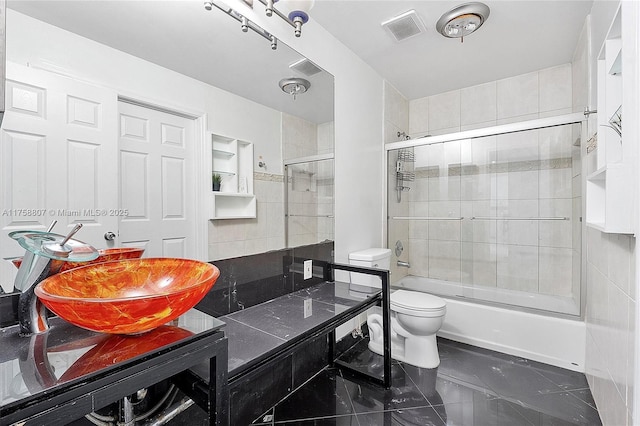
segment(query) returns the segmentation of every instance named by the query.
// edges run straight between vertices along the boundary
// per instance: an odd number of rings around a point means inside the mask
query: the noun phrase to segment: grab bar
[[[540,220],[538,221],[549,220],[553,221],[556,220],[569,220],[569,217],[487,217],[475,216],[470,218],[472,220]]]
[[[395,216],[391,218],[397,220],[447,220],[460,221],[464,219],[464,217],[443,217],[413,216]]]

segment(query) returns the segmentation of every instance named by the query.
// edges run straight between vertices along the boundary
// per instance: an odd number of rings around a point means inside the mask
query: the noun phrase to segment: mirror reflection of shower
[[[294,247],[322,242],[333,241],[334,237],[334,172],[333,153],[293,159],[285,161],[285,177],[286,181],[285,206],[285,241],[286,247]]]

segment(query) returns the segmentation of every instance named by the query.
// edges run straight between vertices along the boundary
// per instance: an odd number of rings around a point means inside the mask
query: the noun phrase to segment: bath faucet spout
[[[49,232],[27,231],[16,231],[9,234],[10,237],[18,241],[21,246],[26,249],[24,256],[14,283],[14,288],[20,292],[18,304],[18,318],[21,336],[29,336],[46,332],[49,328],[47,310],[35,294],[35,287],[44,279],[59,272],[65,261],[79,262],[92,260],[98,257],[98,251],[89,245],[70,238],[78,231],[82,225],[78,224],[67,237]]]
[[[405,267],[410,268],[410,264],[411,263],[398,260],[397,262],[397,266],[401,267]]]
[[[14,287],[21,292],[19,296],[18,307],[18,316],[20,328],[20,335],[27,336],[46,332],[49,328],[48,320],[45,306],[40,301],[37,297],[34,292],[36,285],[51,274],[51,268],[53,260],[48,258],[39,256],[27,251],[24,257],[18,273]]]

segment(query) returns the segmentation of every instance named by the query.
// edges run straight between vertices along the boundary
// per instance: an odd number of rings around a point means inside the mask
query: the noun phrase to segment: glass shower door
[[[285,165],[286,192],[285,197],[285,243],[288,248],[334,240],[334,165],[333,154],[308,157],[287,161]]]
[[[397,285],[448,296],[458,296],[489,302],[575,315],[580,314],[581,238],[581,168],[579,144],[580,126],[576,124],[495,133],[466,139],[440,137],[438,143],[429,143],[429,138],[424,138],[424,143],[388,151],[389,170],[388,195],[388,245],[393,249],[399,245],[403,250],[396,251],[397,259],[408,263],[409,267],[397,266],[394,260],[392,272]],[[397,171],[402,168],[410,170],[412,179],[401,191],[397,183]],[[413,162],[409,165],[400,163],[405,150],[413,150]]]

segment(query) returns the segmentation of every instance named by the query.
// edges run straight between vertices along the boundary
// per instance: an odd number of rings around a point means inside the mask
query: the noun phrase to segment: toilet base
[[[391,319],[391,357],[396,360],[419,367],[429,369],[438,367],[440,363],[435,332],[436,328],[434,327],[433,334],[427,335],[413,335],[407,332],[399,323],[394,313]],[[367,324],[369,331],[369,349],[373,352],[379,355],[383,355],[383,322],[382,315],[376,313],[368,315]]]
[[[419,356],[405,357],[403,348],[397,343],[392,341],[391,354],[393,359],[418,367],[428,369],[438,368],[440,362],[435,335],[426,337],[433,337],[433,344],[428,348],[423,348]],[[371,351],[382,356],[384,355],[384,349],[381,341],[374,341],[370,340],[368,346]],[[400,337],[395,337],[398,339],[403,339]]]

